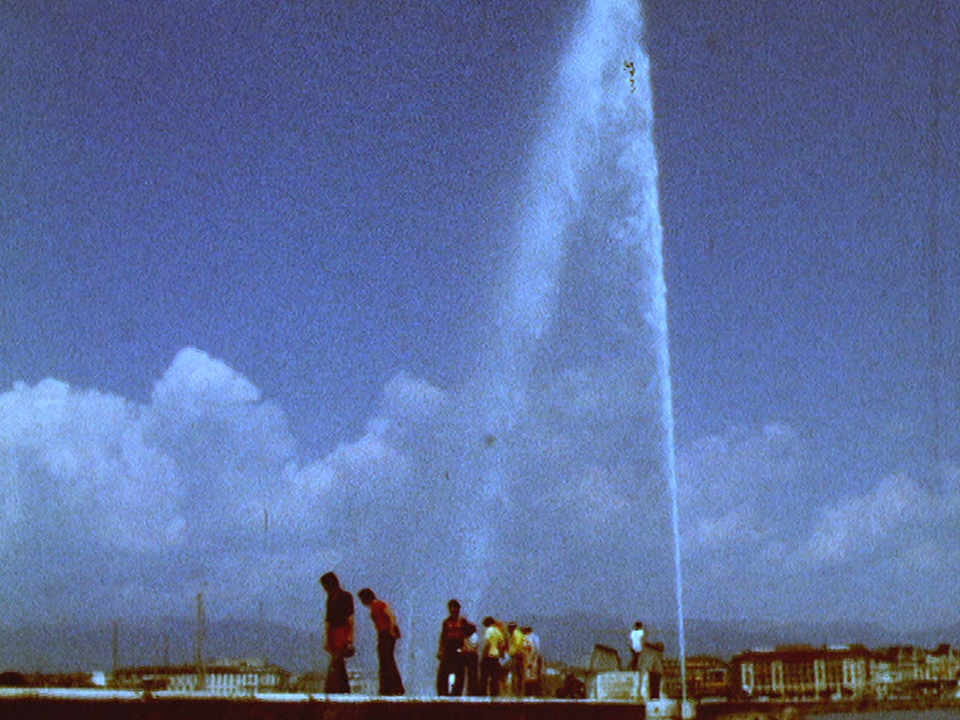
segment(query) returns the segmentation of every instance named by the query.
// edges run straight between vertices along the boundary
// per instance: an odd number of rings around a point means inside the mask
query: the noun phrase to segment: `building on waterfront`
[[[740,681],[733,694],[746,699],[767,700],[824,701],[863,697],[873,690],[870,683],[873,653],[863,645],[816,647],[796,644],[766,651],[749,651],[735,656],[731,661],[733,677]]]
[[[960,670],[960,654],[950,645],[943,644],[932,650],[911,646],[895,646],[872,650],[861,645],[817,647],[802,645],[778,647],[774,650],[753,650],[734,656],[730,662],[733,680],[732,696],[745,699],[800,701],[819,701],[911,699],[921,697],[954,693],[957,689]]]
[[[105,675],[102,671],[61,673],[26,673],[9,670],[0,672],[0,688],[47,688],[70,689],[92,689],[104,687],[106,683]]]
[[[706,655],[690,656],[686,661],[687,697],[695,699],[721,699],[728,697],[731,681],[729,664],[720,658]],[[677,677],[676,686],[679,691],[680,679],[679,660],[666,660],[665,665],[665,678]],[[665,687],[669,688],[673,684],[665,681]],[[677,665],[675,670],[672,665]]]
[[[948,644],[942,644],[932,650],[908,645],[883,648],[876,651],[874,664],[873,681],[878,699],[911,698],[932,695],[940,695],[956,689],[958,675],[960,671],[960,654]]]
[[[960,654],[950,644],[941,644],[936,649],[927,652],[925,666],[925,680],[936,684],[943,689],[952,688],[956,686],[957,679],[960,674]]]
[[[288,690],[290,673],[280,667],[257,660],[225,660],[204,664],[201,673],[196,665],[168,665],[119,668],[114,672],[110,683],[113,688],[173,692],[205,692],[218,696],[233,697],[273,692],[283,692]]]

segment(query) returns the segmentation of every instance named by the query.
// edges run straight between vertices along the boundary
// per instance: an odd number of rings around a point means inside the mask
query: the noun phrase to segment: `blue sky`
[[[523,186],[580,7],[580,2],[130,3],[5,3],[0,12],[0,454],[0,542],[6,556],[0,614],[16,622],[93,612],[83,599],[97,582],[117,583],[103,616],[190,606],[191,585],[232,586],[218,600],[225,613],[251,614],[259,597],[296,623],[309,624],[317,601],[315,579],[330,564],[363,578],[308,516],[335,508],[356,519],[373,503],[387,509],[356,528],[368,560],[384,553],[374,538],[388,522],[437,536],[438,511],[406,504],[413,461],[444,474],[428,455],[441,444],[453,398],[477,376],[513,248]],[[708,2],[648,2],[644,45],[650,51],[690,609],[694,616],[820,617],[825,596],[836,615],[904,626],[958,620],[949,598],[960,562],[960,462],[956,186],[958,27],[960,8],[943,1],[937,24],[932,3]],[[617,486],[594,478],[556,491],[596,519],[620,502]],[[460,480],[436,496],[468,507],[482,499],[482,490]],[[942,111],[936,136],[932,68],[940,53]],[[664,613],[672,579],[661,572],[651,610]],[[398,567],[416,567],[418,543],[399,530],[395,541],[411,554]],[[304,497],[288,518],[264,498]],[[940,354],[932,346],[930,299],[937,298]],[[31,546],[50,558],[43,570],[21,559]],[[272,570],[257,581],[229,581],[267,563]],[[219,542],[234,550],[229,562],[207,561]],[[939,254],[932,264],[931,227],[939,227]],[[607,530],[631,519],[614,513]]]

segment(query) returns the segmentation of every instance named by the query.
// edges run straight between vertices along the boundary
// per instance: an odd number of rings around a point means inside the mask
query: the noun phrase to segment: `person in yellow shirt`
[[[510,622],[507,627],[508,647],[508,657],[505,667],[508,674],[508,690],[515,697],[524,697],[524,663],[525,635],[515,622]]]
[[[523,649],[524,663],[524,694],[528,697],[540,697],[541,691],[542,657],[540,653],[539,639],[531,626],[521,628],[524,635],[524,645]]]
[[[488,615],[483,621],[484,631],[480,667],[480,695],[494,697],[499,696],[503,672],[502,663],[506,658],[508,647],[506,628],[492,617]]]

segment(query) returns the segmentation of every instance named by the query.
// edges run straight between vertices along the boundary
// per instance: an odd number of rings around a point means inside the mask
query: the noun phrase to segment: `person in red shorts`
[[[331,658],[326,677],[324,692],[330,694],[350,694],[350,687],[346,667],[346,659],[353,656],[355,652],[354,641],[354,601],[352,595],[341,588],[339,579],[335,573],[329,572],[320,577],[320,583],[327,594],[325,625],[326,634],[325,647]]]

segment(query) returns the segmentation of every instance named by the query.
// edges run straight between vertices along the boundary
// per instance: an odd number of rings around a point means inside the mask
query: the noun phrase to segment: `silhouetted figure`
[[[461,613],[461,605],[457,599],[451,599],[448,603],[448,617],[444,619],[441,630],[437,657],[439,661],[437,677],[437,696],[461,696],[464,689],[466,670],[466,659],[464,655],[464,642],[476,628]],[[451,675],[454,680],[451,685]]]
[[[325,682],[324,692],[330,694],[345,694],[351,692],[346,667],[346,659],[355,655],[354,638],[354,601],[352,595],[341,588],[339,580],[335,573],[329,572],[320,577],[320,583],[327,594],[325,622],[325,648],[330,655],[330,661]]]
[[[370,588],[364,588],[357,593],[362,604],[370,608],[372,620],[377,632],[377,648],[379,667],[379,695],[384,696],[392,696],[403,695],[405,691],[400,672],[395,659],[395,645],[401,634],[395,614],[390,606],[384,601],[376,597],[375,593]]]
[[[565,677],[563,683],[556,693],[556,697],[562,699],[582,699],[586,698],[586,685],[581,679],[574,674],[568,673]]]
[[[466,682],[466,691],[468,696],[477,696],[481,695],[479,676],[479,656],[481,645],[481,639],[476,625],[468,622],[468,635],[464,642],[462,655],[464,671]]]

